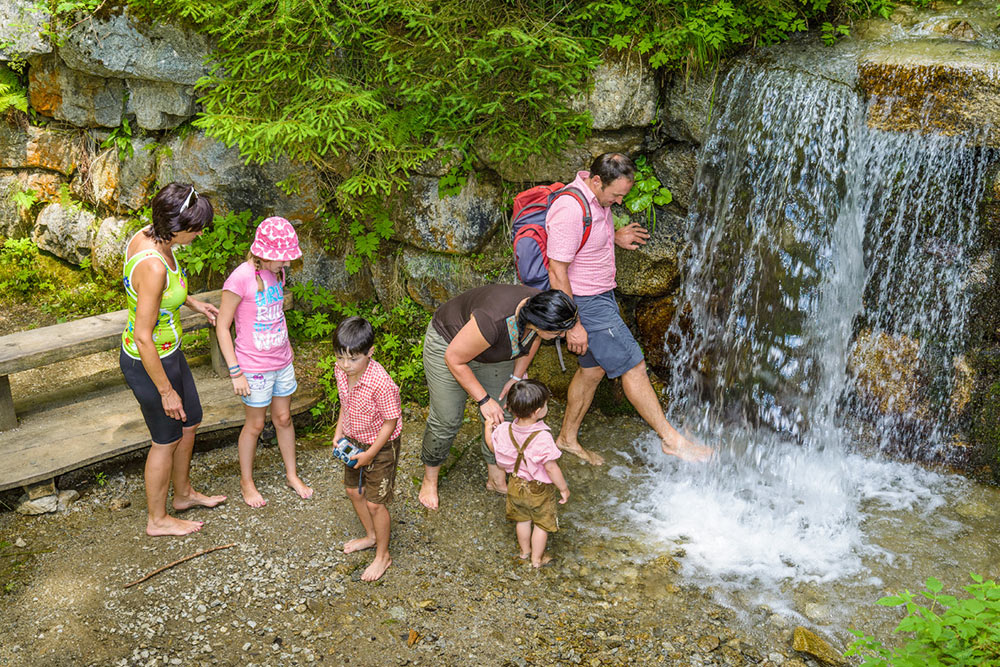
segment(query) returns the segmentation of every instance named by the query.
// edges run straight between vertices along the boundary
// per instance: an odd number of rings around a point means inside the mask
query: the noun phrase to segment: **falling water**
[[[700,468],[663,460],[653,440],[637,443],[653,470],[625,513],[661,539],[683,546],[685,574],[734,590],[752,589],[763,598],[791,582],[870,582],[870,564],[901,558],[869,532],[871,524],[904,512],[923,518],[942,503],[942,492],[962,482],[917,466],[857,454],[860,449],[929,458],[947,447],[953,369],[965,341],[970,253],[991,154],[973,139],[879,131],[866,125],[866,107],[849,81],[793,70],[739,68],[730,74],[701,155],[688,222],[690,250],[677,316],[669,340],[676,340],[672,416],[718,448],[716,460]],[[926,387],[916,382],[933,370],[936,379]]]

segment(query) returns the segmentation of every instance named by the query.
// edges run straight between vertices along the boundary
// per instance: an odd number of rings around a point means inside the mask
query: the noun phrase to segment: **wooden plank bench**
[[[150,439],[137,403],[124,382],[93,391],[68,404],[49,406],[27,411],[18,419],[9,379],[11,374],[119,347],[121,334],[127,321],[127,310],[113,312],[0,337],[0,491],[21,486],[26,487],[53,479],[60,474],[149,445]],[[204,432],[240,426],[244,420],[243,404],[233,392],[225,361],[220,352],[214,329],[202,315],[182,306],[180,316],[185,332],[209,328],[212,366],[192,368],[205,414],[199,432]],[[319,401],[319,391],[301,384],[292,401],[292,415],[306,411]],[[219,305],[222,290],[195,295],[198,299]],[[286,294],[285,309],[291,306],[291,296]]]

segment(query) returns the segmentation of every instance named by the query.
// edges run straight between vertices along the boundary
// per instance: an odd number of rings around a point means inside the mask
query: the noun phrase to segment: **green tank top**
[[[175,269],[171,269],[164,257],[154,249],[148,249],[138,252],[125,262],[123,270],[123,281],[127,296],[128,312],[128,321],[122,336],[122,346],[126,354],[136,359],[141,359],[134,338],[134,330],[137,301],[137,294],[134,289],[131,278],[135,268],[142,261],[154,257],[163,263],[167,271],[167,283],[162,293],[158,317],[153,332],[153,338],[159,357],[165,357],[180,347],[182,329],[178,311],[187,299],[188,295],[185,272],[174,258]]]

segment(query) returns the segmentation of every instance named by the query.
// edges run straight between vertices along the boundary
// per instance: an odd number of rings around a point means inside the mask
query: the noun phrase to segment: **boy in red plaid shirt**
[[[362,575],[362,581],[377,581],[392,563],[389,555],[390,517],[387,506],[394,493],[394,484],[400,449],[401,417],[401,402],[399,388],[380,364],[372,359],[374,338],[374,330],[368,321],[360,317],[349,317],[339,324],[333,335],[336,362],[335,375],[341,407],[334,435],[334,446],[343,437],[365,450],[352,456],[357,461],[353,467],[345,466],[344,482],[347,493],[366,532],[366,536],[345,542],[343,549],[344,554],[376,547],[375,558]]]

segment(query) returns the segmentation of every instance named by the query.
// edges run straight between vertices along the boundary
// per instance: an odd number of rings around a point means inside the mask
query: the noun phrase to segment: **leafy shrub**
[[[225,277],[228,265],[235,260],[243,261],[252,242],[254,230],[260,221],[253,218],[250,210],[215,217],[210,227],[189,245],[175,249],[175,253],[188,271],[196,275],[204,275],[207,281],[215,277]]]
[[[636,167],[635,181],[631,190],[623,200],[623,204],[634,213],[647,213],[647,226],[651,231],[655,231],[656,219],[655,206],[665,206],[671,202],[673,197],[669,189],[662,185],[644,156],[638,156],[635,161]]]
[[[329,340],[338,323],[346,317],[357,315],[367,318],[375,330],[375,350],[374,359],[382,365],[400,388],[403,401],[426,405],[428,397],[422,362],[423,336],[431,315],[418,304],[407,298],[389,311],[379,304],[340,304],[331,292],[310,282],[291,285],[290,290],[297,303],[306,306],[309,312],[297,310],[289,311],[286,316],[290,331],[294,338]],[[317,367],[320,372],[318,380],[325,397],[312,410],[313,416],[333,419],[338,405],[338,394],[334,375],[335,355],[331,353],[318,360]]]
[[[51,289],[54,285],[45,278],[39,270],[39,254],[37,246],[28,238],[20,239],[7,239],[0,250],[0,291],[11,290],[21,295],[27,295],[33,292]]]
[[[919,595],[930,601],[930,605],[924,606],[915,601],[917,596],[907,590],[900,594],[881,598],[877,603],[884,606],[905,606],[906,615],[895,629],[894,633],[907,633],[912,637],[899,648],[886,648],[879,640],[854,630],[850,631],[859,638],[851,644],[845,655],[863,657],[862,667],[1000,666],[1000,587],[992,580],[986,581],[979,575],[969,574],[975,583],[964,587],[971,597],[961,599],[941,593],[943,586],[939,580],[930,577],[926,582],[927,591]]]

